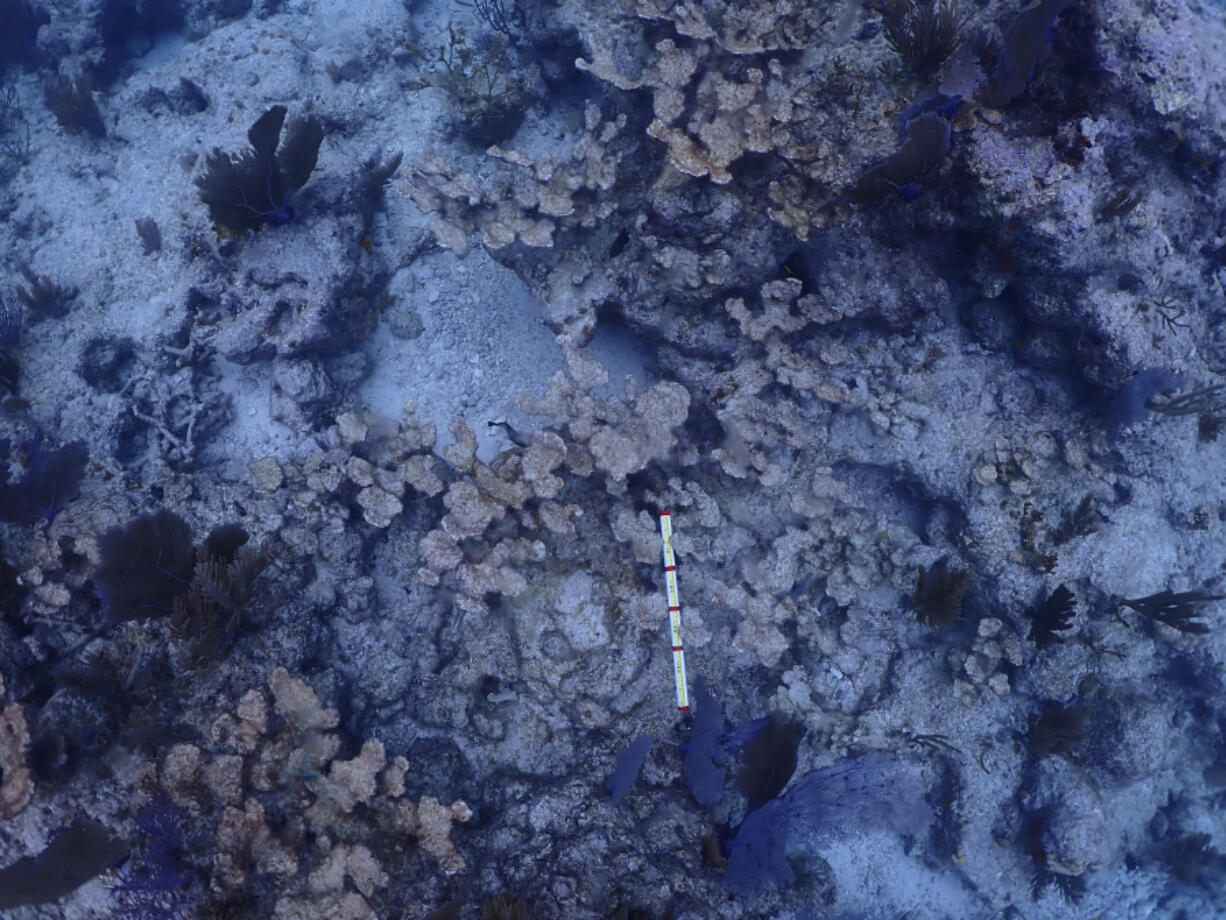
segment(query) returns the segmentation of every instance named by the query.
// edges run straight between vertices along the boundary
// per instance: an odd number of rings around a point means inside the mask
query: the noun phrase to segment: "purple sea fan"
[[[721,742],[724,731],[724,717],[722,707],[708,688],[702,677],[695,679],[693,698],[696,704],[695,718],[689,738],[683,746],[686,782],[699,804],[712,805],[718,802],[723,792],[728,754]]]
[[[11,482],[9,468],[11,445],[8,439],[0,439],[0,520],[17,523],[32,524],[42,520],[49,522],[77,496],[88,458],[87,450],[83,442],[73,442],[57,450],[45,450],[34,440],[28,440],[19,447],[25,458],[25,472],[21,479]]]
[[[922,785],[904,763],[888,754],[873,751],[843,759],[829,766],[806,773],[777,798],[750,812],[743,820],[729,846],[725,881],[734,892],[745,897],[757,897],[775,886],[785,887],[796,879],[786,856],[790,848],[848,834],[856,830],[891,830],[899,834],[915,834],[927,829],[932,814],[924,801]]]
[[[614,773],[608,782],[608,789],[613,805],[620,804],[636,780],[654,741],[651,735],[640,733],[626,750],[619,756]]]
[[[1112,435],[1117,435],[1126,428],[1144,419],[1151,410],[1148,404],[1151,398],[1162,393],[1178,390],[1186,385],[1187,380],[1183,374],[1162,368],[1146,368],[1139,371],[1115,393],[1107,409],[1107,422]]]
[[[187,845],[182,826],[184,814],[167,799],[157,798],[143,807],[136,816],[136,824],[145,839],[139,855],[130,859],[117,871],[117,882],[110,887],[116,902],[115,917],[121,920],[175,920],[188,915],[192,901],[187,892],[189,880],[181,871],[180,864]]]

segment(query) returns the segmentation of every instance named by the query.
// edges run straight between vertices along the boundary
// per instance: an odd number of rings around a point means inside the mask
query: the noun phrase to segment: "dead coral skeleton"
[[[159,443],[155,454],[177,463],[191,464],[197,451],[197,427],[202,421],[207,425],[215,425],[218,417],[226,418],[232,410],[227,402],[214,400],[203,392],[202,378],[190,367],[182,367],[168,375],[151,367],[129,377],[118,392],[117,396],[130,396],[130,409],[133,416],[148,427]],[[173,349],[166,348],[167,353],[176,354]]]

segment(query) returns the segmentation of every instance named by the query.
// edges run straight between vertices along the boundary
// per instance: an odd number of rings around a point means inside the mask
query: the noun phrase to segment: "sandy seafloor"
[[[942,53],[908,53],[906,13],[934,4],[699,0],[369,0],[3,0],[0,4],[0,446],[0,867],[4,918],[329,917],[1208,918],[1226,914],[1226,399],[1226,9],[1211,0],[962,1]],[[313,171],[234,228],[209,210],[196,183],[217,163],[291,174],[290,136],[307,123],[323,134]],[[688,689],[709,688],[708,706],[678,712],[658,513],[671,510]],[[280,160],[249,151],[247,131],[275,105],[287,110]],[[621,753],[643,732],[655,743],[615,802],[606,786]],[[246,549],[205,537],[223,524],[242,527]],[[87,454],[51,475],[45,460]]]

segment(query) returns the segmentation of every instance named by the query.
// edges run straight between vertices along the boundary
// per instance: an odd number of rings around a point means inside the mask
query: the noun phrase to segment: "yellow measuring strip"
[[[660,523],[663,547],[664,570],[666,579],[667,599],[672,642],[677,704],[679,711],[689,711],[689,706],[683,644],[682,645],[679,597],[677,587],[675,558],[671,542],[671,516],[669,510],[661,510],[660,515]]]

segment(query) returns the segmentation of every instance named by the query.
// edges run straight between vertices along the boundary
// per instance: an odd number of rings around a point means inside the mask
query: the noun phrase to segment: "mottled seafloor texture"
[[[6,918],[946,918],[1203,918],[1226,915],[1226,270],[1226,11],[1219,0],[828,0],[0,0],[0,913]],[[693,712],[677,712],[657,514],[671,510]]]

